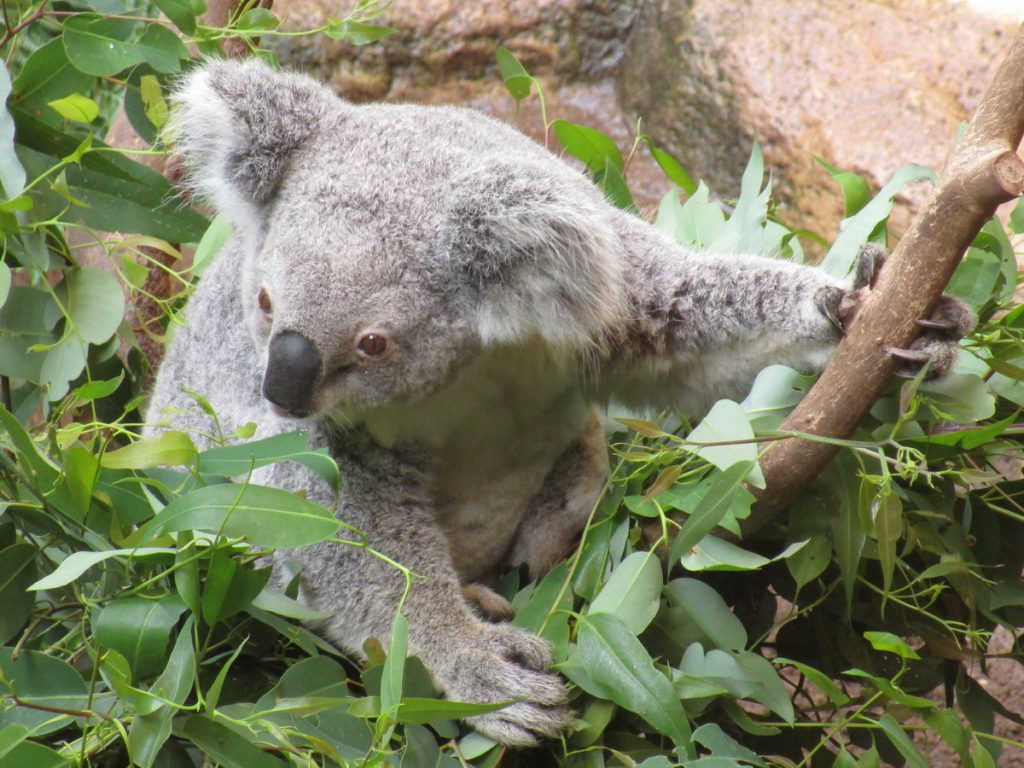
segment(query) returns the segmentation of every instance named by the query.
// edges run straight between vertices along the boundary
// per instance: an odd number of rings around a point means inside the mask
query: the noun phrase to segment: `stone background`
[[[642,118],[642,130],[721,196],[734,196],[754,138],[762,144],[785,222],[834,238],[842,211],[841,194],[813,156],[865,176],[877,190],[904,163],[916,162],[938,170],[962,122],[969,118],[1014,32],[1024,10],[1021,0],[974,0],[988,11],[944,0],[512,0],[469,3],[459,0],[395,0],[382,21],[399,32],[381,43],[361,48],[318,37],[277,38],[272,44],[286,65],[306,70],[333,84],[338,92],[354,101],[382,100],[460,104],[506,119],[543,142],[543,124],[534,98],[518,114],[498,75],[494,50],[504,44],[543,82],[551,116],[599,127],[627,150]],[[630,183],[641,209],[651,209],[669,185],[644,150],[628,170]],[[340,12],[334,0],[276,0],[275,9],[294,30],[321,25],[327,14]],[[898,230],[927,193],[927,185],[917,185],[900,198],[893,220]]]

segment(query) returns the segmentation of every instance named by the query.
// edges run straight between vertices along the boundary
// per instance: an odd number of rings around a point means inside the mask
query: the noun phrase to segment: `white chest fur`
[[[559,455],[580,432],[589,410],[576,382],[576,371],[569,362],[556,360],[539,343],[491,348],[443,390],[415,403],[393,405],[364,414],[363,422],[373,438],[383,446],[409,445],[426,454],[428,478],[439,522],[449,539],[456,568],[465,581],[481,576],[501,560],[511,546],[519,524]]]

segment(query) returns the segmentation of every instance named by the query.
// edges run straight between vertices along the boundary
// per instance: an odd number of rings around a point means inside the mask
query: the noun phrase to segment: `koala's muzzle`
[[[289,416],[300,417],[308,416],[313,410],[312,403],[313,395],[322,371],[322,357],[312,342],[300,333],[289,331],[284,331],[272,336],[268,351],[268,362],[263,381],[262,390],[263,396],[272,404]]]

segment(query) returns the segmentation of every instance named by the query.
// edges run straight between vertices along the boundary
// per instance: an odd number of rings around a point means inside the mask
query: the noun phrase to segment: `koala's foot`
[[[901,362],[895,374],[904,377],[914,377],[927,365],[927,378],[938,378],[947,374],[957,359],[959,340],[974,327],[976,319],[971,309],[959,299],[943,293],[931,316],[917,321],[922,331],[908,349],[886,347],[887,354]],[[860,307],[870,291],[886,258],[885,250],[877,244],[867,244],[860,249],[856,266],[853,289],[844,293],[826,314],[844,332],[853,321]]]
[[[492,622],[504,622],[511,621],[515,616],[515,610],[509,601],[483,584],[473,583],[463,586],[462,593],[464,597],[477,611],[482,617]]]
[[[976,319],[971,309],[960,300],[945,293],[940,299],[930,318],[917,320],[922,332],[908,349],[887,347],[886,352],[901,363],[896,375],[912,378],[927,364],[927,378],[938,378],[947,374],[956,361],[959,340],[974,327]]]
[[[446,695],[450,700],[487,703],[507,701],[516,702],[500,710],[467,718],[467,722],[478,731],[504,744],[515,747],[533,747],[543,739],[557,738],[573,721],[573,713],[567,706],[567,692],[561,679],[548,671],[551,662],[550,647],[543,639],[508,624],[481,625],[477,641],[460,655],[459,666],[453,670],[447,685]]]

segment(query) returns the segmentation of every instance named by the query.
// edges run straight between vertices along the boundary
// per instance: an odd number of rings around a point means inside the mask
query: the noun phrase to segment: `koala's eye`
[[[259,307],[264,314],[269,317],[273,314],[272,302],[266,289],[261,287],[258,293],[257,299]]]
[[[389,352],[391,348],[391,341],[387,334],[380,331],[374,331],[361,334],[356,343],[356,349],[358,354],[364,358],[377,358]]]

